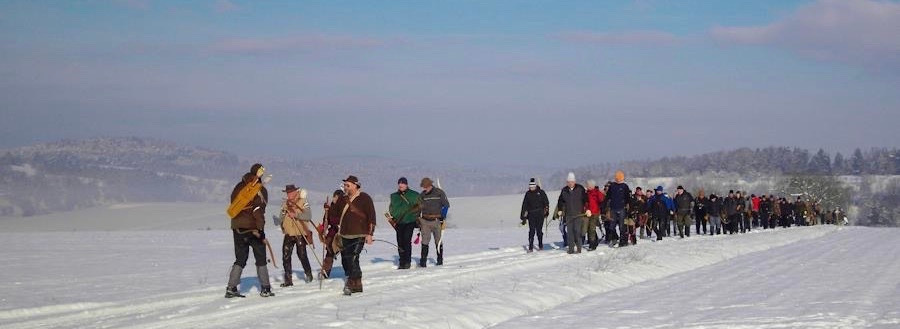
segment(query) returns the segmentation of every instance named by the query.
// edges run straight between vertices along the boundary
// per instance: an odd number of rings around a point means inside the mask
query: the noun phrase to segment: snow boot
[[[421,247],[421,255],[420,260],[418,266],[424,269],[427,265],[427,259],[429,252],[429,246],[423,244]]]
[[[292,279],[292,275],[288,273],[285,273],[284,280],[284,282],[280,284],[280,287],[289,287],[293,286]]]
[[[227,287],[226,289],[225,298],[245,298],[246,296],[241,294],[237,289],[236,287]]]
[[[440,266],[443,265],[443,245],[442,245],[437,248],[437,253],[436,266]]]
[[[343,294],[346,296],[350,296],[352,295],[352,291],[350,287],[346,284],[345,285],[343,289]]]
[[[363,291],[362,279],[361,278],[351,279],[352,284],[350,287],[352,293],[362,293]]]
[[[261,287],[260,296],[263,297],[274,297],[275,295],[271,290],[271,286],[263,286]]]
[[[312,272],[306,272],[305,275],[305,283],[309,283],[313,281],[313,277],[311,273]]]

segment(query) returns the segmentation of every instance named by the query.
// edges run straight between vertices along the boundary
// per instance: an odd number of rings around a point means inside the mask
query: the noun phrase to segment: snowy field
[[[412,270],[396,271],[396,252],[387,244],[375,243],[362,254],[364,293],[347,297],[341,295],[343,273],[337,261],[333,279],[326,280],[320,290],[318,282],[280,289],[281,270],[270,267],[276,297],[259,298],[255,270],[247,268],[240,289],[249,295],[244,299],[223,299],[224,288],[233,255],[230,231],[225,230],[224,205],[194,204],[158,204],[124,205],[25,219],[0,219],[0,238],[6,243],[0,254],[6,260],[0,278],[0,328],[315,328],[348,326],[352,328],[546,328],[571,327],[594,328],[821,328],[900,327],[900,243],[896,238],[900,230],[825,226],[759,232],[732,236],[699,236],[655,242],[640,240],[637,246],[567,255],[558,249],[529,254],[523,252],[527,229],[519,226],[517,218],[521,195],[451,199],[451,224],[445,235],[446,266]],[[375,237],[393,241],[393,232],[381,221]],[[270,221],[268,231],[273,247],[280,249],[281,237]],[[562,236],[553,224],[545,240],[558,243]],[[295,275],[303,275],[295,257]],[[418,259],[418,246],[413,249],[414,260]],[[386,205],[375,205],[381,213]]]

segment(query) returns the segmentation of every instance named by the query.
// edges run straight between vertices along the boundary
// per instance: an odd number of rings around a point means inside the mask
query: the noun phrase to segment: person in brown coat
[[[264,230],[266,205],[268,201],[267,189],[263,187],[247,206],[238,215],[231,219],[231,227],[233,234],[235,261],[231,267],[225,298],[246,297],[238,292],[237,286],[240,282],[242,271],[246,264],[249,252],[252,248],[260,286],[260,296],[265,297],[275,296],[272,292],[267,268],[266,249],[266,238]],[[242,180],[235,186],[231,195],[232,202],[244,187],[255,180],[261,184],[261,179],[265,171],[264,167],[257,163],[252,166],[250,172],[244,174]]]
[[[342,264],[347,278],[343,292],[347,295],[363,292],[362,273],[359,263],[359,256],[365,244],[372,244],[374,240],[373,236],[376,223],[376,214],[373,200],[369,195],[361,191],[361,185],[357,177],[351,175],[342,182],[346,195],[341,198],[334,206],[342,212],[339,227],[339,233],[341,244],[341,252]]]
[[[341,210],[334,206],[344,194],[342,190],[335,190],[331,200],[325,203],[324,208],[326,214],[323,222],[318,228],[320,238],[323,243],[325,250],[325,255],[322,266],[321,272],[319,273],[320,279],[328,278],[330,277],[335,255],[335,250],[332,246],[340,224]]]

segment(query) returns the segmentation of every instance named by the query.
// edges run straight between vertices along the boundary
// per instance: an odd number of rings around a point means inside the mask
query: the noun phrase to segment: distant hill
[[[414,187],[422,177],[439,178],[445,190],[453,197],[510,194],[524,191],[529,177],[543,173],[549,176],[552,170],[539,168],[509,167],[479,168],[468,166],[374,157],[349,157],[305,160],[290,160],[269,158],[245,159],[226,152],[182,145],[160,140],[131,137],[118,137],[81,140],[67,140],[24,147],[0,152],[0,216],[29,216],[125,202],[226,202],[233,186],[255,161],[263,163],[273,177],[270,199],[279,200],[277,192],[286,184],[296,184],[317,193],[327,193],[339,187],[340,180],[351,174],[359,176],[365,190],[377,199],[383,199],[396,188],[396,181],[401,176],[407,176]]]

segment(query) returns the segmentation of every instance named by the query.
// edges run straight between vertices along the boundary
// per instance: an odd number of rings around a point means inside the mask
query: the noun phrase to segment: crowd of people
[[[747,233],[755,229],[773,229],[777,227],[805,226],[825,224],[846,224],[846,218],[841,208],[825,209],[820,202],[798,196],[794,199],[763,194],[759,195],[731,190],[725,197],[711,194],[707,197],[703,189],[698,190],[696,197],[681,186],[676,187],[674,196],[670,196],[661,185],[647,191],[638,186],[632,191],[625,181],[625,173],[617,170],[613,180],[606,183],[602,188],[593,180],[588,180],[585,187],[577,183],[574,173],[569,174],[555,206],[551,211],[546,193],[532,179],[522,205],[521,218],[523,224],[529,223],[528,252],[535,251],[534,236],[538,237],[537,250],[544,250],[542,224],[553,213],[552,220],[559,220],[559,229],[563,236],[563,245],[570,254],[581,253],[584,246],[595,251],[601,240],[612,248],[636,244],[639,239],[650,239],[661,240],[665,237],[690,237],[692,225],[696,234],[710,235]]]
[[[548,195],[532,177],[522,203],[520,217],[523,225],[529,225],[527,252],[534,252],[537,237],[537,250],[544,250],[544,230],[552,220],[558,220],[564,246],[570,254],[581,253],[585,246],[590,252],[603,243],[611,247],[634,245],[641,239],[661,240],[666,237],[690,237],[692,224],[696,234],[733,234],[750,232],[754,229],[844,223],[846,219],[840,207],[827,212],[819,203],[798,197],[794,200],[772,195],[757,195],[739,191],[730,191],[722,197],[699,190],[696,197],[681,186],[676,187],[674,196],[670,196],[661,185],[647,191],[637,186],[633,191],[625,181],[625,172],[617,171],[612,180],[600,187],[594,180],[587,180],[585,186],[577,183],[574,173],[569,173],[555,205],[551,209]],[[307,191],[290,184],[281,191],[285,194],[280,211],[280,227],[283,234],[282,261],[284,276],[281,287],[293,286],[292,256],[295,248],[304,272],[303,280],[307,283],[313,281],[312,267],[308,256],[310,247],[320,268],[318,275],[320,280],[330,277],[335,257],[340,256],[345,276],[343,294],[350,295],[363,292],[362,271],[359,262],[359,256],[365,245],[375,242],[376,214],[373,199],[363,191],[360,180],[352,175],[343,180],[343,185],[325,202],[323,218],[317,225],[312,218]],[[391,194],[389,207],[384,216],[395,232],[399,271],[412,268],[413,234],[418,228],[417,242],[421,239],[418,267],[427,267],[432,244],[435,252],[434,264],[439,267],[444,261],[443,234],[450,204],[445,192],[428,177],[420,181],[421,193],[411,189],[406,177],[397,180],[397,191]],[[265,168],[260,164],[254,164],[233,189],[229,211],[233,236],[235,260],[230,269],[225,298],[246,297],[237,290],[244,267],[252,250],[262,298],[274,296],[268,275],[266,249],[274,260],[274,255],[265,233],[265,213],[269,200],[264,178]],[[322,258],[315,251],[315,239],[322,244]]]

